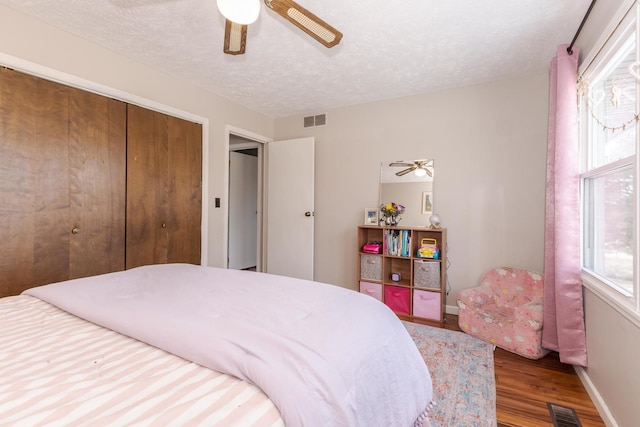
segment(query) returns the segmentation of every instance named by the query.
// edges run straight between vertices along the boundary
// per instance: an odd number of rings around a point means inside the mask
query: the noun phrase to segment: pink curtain
[[[561,362],[587,367],[586,341],[584,323],[583,294],[581,277],[580,242],[579,156],[577,113],[577,67],[579,52],[578,48],[573,48],[573,56],[566,53],[567,45],[560,45],[557,50],[557,56],[551,61],[546,194],[544,289],[544,321],[542,339],[542,347],[559,352]]]

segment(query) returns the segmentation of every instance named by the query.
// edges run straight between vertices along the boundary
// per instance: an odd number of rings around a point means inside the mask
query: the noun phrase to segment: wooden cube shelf
[[[446,284],[446,228],[433,229],[425,227],[396,227],[358,226],[358,273],[359,289],[370,289],[371,285],[363,286],[363,282],[379,284],[381,288],[376,294],[378,299],[382,296],[382,301],[393,309],[401,317],[413,317],[441,322],[445,322]],[[439,250],[437,258],[422,258],[417,255],[424,239],[434,239]],[[363,246],[374,241],[383,243],[381,254],[364,253]],[[381,272],[372,277],[372,270],[381,265]],[[401,303],[407,294],[409,299],[407,314],[406,305]],[[429,240],[424,243],[433,242]]]

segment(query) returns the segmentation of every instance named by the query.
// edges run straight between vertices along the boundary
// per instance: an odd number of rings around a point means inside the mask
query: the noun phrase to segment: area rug
[[[494,370],[493,346],[467,334],[403,321],[403,323],[414,340],[430,371],[433,383],[435,404],[430,417],[432,427],[496,427],[496,394]]]

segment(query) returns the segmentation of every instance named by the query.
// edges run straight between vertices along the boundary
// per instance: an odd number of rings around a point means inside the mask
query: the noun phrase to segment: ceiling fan
[[[389,164],[390,167],[403,167],[407,169],[396,172],[395,175],[402,176],[409,173],[413,171],[418,176],[422,176],[427,175],[430,177],[434,176],[431,169],[432,165],[432,160],[424,159],[422,160],[417,160],[410,162],[394,162]]]
[[[257,19],[259,11],[259,0],[217,0],[218,9],[226,19],[224,45],[224,53],[232,55],[245,54],[247,31],[248,25]],[[342,33],[315,15],[292,0],[264,0],[266,6],[299,28],[313,38],[328,48],[338,45],[342,38]]]

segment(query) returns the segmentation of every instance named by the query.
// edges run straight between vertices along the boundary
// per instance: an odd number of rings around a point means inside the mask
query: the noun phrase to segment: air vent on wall
[[[309,127],[313,127],[315,125],[314,116],[307,116],[309,117],[304,117],[304,126],[305,128]]]
[[[305,128],[309,127],[320,126],[326,125],[326,114],[319,114],[321,115],[310,116],[304,117],[304,126]]]

